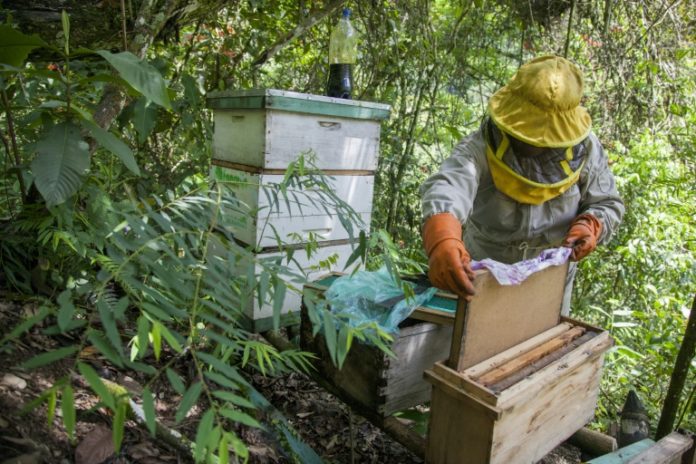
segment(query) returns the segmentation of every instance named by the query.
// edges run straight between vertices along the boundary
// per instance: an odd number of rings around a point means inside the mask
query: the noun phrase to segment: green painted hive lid
[[[207,97],[207,104],[210,109],[271,109],[292,112],[360,119],[381,120],[388,119],[390,112],[390,106],[386,104],[362,101],[342,99],[317,95],[271,89],[255,89],[251,90],[243,90],[216,92],[209,93]]]

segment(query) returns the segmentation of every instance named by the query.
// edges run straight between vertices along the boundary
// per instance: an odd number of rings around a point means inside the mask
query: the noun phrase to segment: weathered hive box
[[[390,346],[396,358],[391,358],[374,346],[355,340],[340,371],[333,365],[322,335],[313,336],[311,323],[304,304],[302,310],[301,333],[301,348],[316,353],[318,360],[314,363],[320,375],[333,385],[345,401],[363,412],[367,412],[373,416],[386,417],[398,411],[429,401],[431,387],[423,378],[423,372],[437,361],[446,356],[449,350],[457,298],[453,294],[439,293],[425,307],[419,308],[401,324],[398,336]],[[310,292],[319,297],[340,274],[334,273],[304,286],[305,298]]]
[[[316,165],[319,169],[331,171],[367,171],[372,173],[376,170],[380,136],[380,121],[389,117],[390,107],[384,104],[335,98],[270,89],[210,93],[207,100],[208,106],[214,110],[213,158],[245,166],[284,171],[300,153],[312,152],[316,154]]]
[[[457,311],[450,355],[446,362],[441,361],[425,372],[425,377],[433,385],[426,457],[428,463],[535,463],[593,418],[597,399],[604,353],[613,343],[607,332],[580,322],[559,316],[567,265],[550,268],[535,274],[519,286],[500,286],[489,276],[480,273],[475,280],[477,294],[470,303],[461,303]]]
[[[212,177],[223,185],[244,207],[229,212],[222,225],[235,236],[236,241],[257,248],[260,257],[272,257],[278,250],[279,240],[298,249],[296,266],[298,270],[310,269],[335,254],[333,269],[341,269],[352,252],[351,244],[356,242],[360,229],[368,231],[371,218],[373,190],[380,136],[380,121],[388,117],[390,109],[388,105],[269,89],[210,93],[206,101],[214,113]],[[301,154],[310,155],[315,166],[328,176],[327,182],[341,200],[349,205],[360,217],[362,224],[355,224],[351,233],[330,205],[322,205],[321,196],[316,190],[292,191],[285,199],[273,194],[273,185],[281,182],[287,169]],[[259,305],[256,301],[244,310],[254,331],[268,326],[273,309],[269,304]],[[318,243],[319,251],[310,259],[303,259],[301,250],[311,237]],[[299,309],[299,298],[289,296],[281,308],[283,316]],[[292,323],[293,317],[283,317],[282,322]],[[317,275],[309,272],[310,279]]]
[[[223,227],[234,234],[238,241],[264,249],[279,246],[278,239],[287,244],[297,244],[309,242],[309,234],[313,234],[316,241],[338,245],[344,244],[352,238],[357,237],[360,230],[368,230],[370,225],[374,180],[374,176],[337,176],[326,179],[332,190],[360,216],[363,225],[355,224],[351,235],[335,214],[328,214],[320,197],[316,192],[308,191],[295,195],[291,193],[287,202],[279,195],[274,197],[272,185],[281,183],[284,176],[279,174],[265,174],[261,172],[250,172],[213,165],[211,171],[214,180],[232,191],[240,203],[240,208],[225,212]]]

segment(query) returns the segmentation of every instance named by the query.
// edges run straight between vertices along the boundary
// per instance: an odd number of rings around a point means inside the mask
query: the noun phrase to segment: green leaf
[[[29,53],[36,48],[49,46],[43,40],[36,35],[25,35],[7,24],[2,24],[0,27],[0,63],[4,63],[17,68],[21,68]]]
[[[105,50],[100,50],[95,52],[104,58],[118,71],[122,78],[138,91],[150,100],[168,109],[172,109],[164,79],[161,74],[155,67],[144,61],[142,61],[130,52],[124,52],[113,54]]]
[[[212,409],[210,409],[205,412],[198,425],[195,442],[194,456],[195,462],[201,462],[205,456],[209,437],[213,427],[214,413]]]
[[[34,176],[34,183],[49,207],[63,203],[78,190],[82,183],[82,176],[89,170],[90,162],[88,144],[80,137],[79,128],[70,122],[64,122],[52,127],[36,145],[37,155],[31,164],[31,169]]]
[[[96,304],[101,322],[106,332],[107,337],[120,356],[123,357],[124,355],[121,338],[120,337],[120,332],[116,323],[111,306],[105,299],[99,299]]]
[[[48,394],[47,405],[47,424],[50,429],[53,425],[53,419],[54,419],[57,401],[57,395],[55,390],[52,388]]]
[[[166,368],[166,375],[170,383],[174,389],[177,393],[182,394],[185,392],[186,388],[184,383],[180,376],[176,372],[169,368]]]
[[[138,355],[140,358],[144,357],[147,351],[148,341],[148,335],[150,327],[149,321],[145,316],[141,315],[138,319],[137,328],[138,351]]]
[[[248,400],[235,394],[228,391],[221,390],[213,391],[213,396],[223,400],[223,401],[227,401],[239,406],[253,409],[254,405]]]
[[[150,333],[150,337],[154,352],[156,360],[159,360],[161,352],[161,329],[162,325],[157,322],[153,322],[152,329]]]
[[[112,437],[114,444],[116,452],[119,453],[124,434],[125,420],[128,407],[128,403],[125,399],[118,402],[118,406],[115,412],[113,423]]]
[[[72,302],[72,293],[69,289],[64,291],[58,296],[57,301],[60,305],[57,317],[58,328],[59,327],[63,333],[68,326],[72,318],[75,311],[75,307]]]
[[[340,371],[344,362],[346,358],[348,351],[348,339],[351,329],[347,324],[343,324],[339,331],[337,345],[337,353],[338,367]]]
[[[186,416],[188,412],[193,406],[197,401],[202,391],[203,386],[201,382],[197,382],[191,385],[184,395],[182,399],[179,407],[175,415],[175,422],[178,423],[182,421]]]
[[[154,399],[152,394],[148,388],[144,388],[142,395],[143,410],[147,427],[152,437],[155,437],[156,433],[156,415],[155,410]]]
[[[74,354],[78,350],[78,346],[72,346],[64,347],[56,350],[40,354],[21,364],[21,367],[25,369],[33,369],[45,365]]]
[[[225,408],[218,410],[221,415],[233,421],[234,422],[239,423],[253,427],[259,428],[263,428],[261,424],[258,421],[247,414],[240,411],[233,410]]]
[[[326,343],[332,362],[336,365],[336,331],[334,323],[333,315],[329,311],[325,310],[323,315],[324,325],[324,335]]]
[[[140,171],[132,151],[123,141],[110,132],[100,127],[96,124],[90,121],[82,120],[82,124],[90,133],[95,140],[104,148],[117,156],[129,170],[136,175],[140,175]]]
[[[116,407],[116,403],[114,397],[102,381],[100,377],[92,367],[84,363],[78,363],[78,369],[93,390],[112,411],[115,411]]]
[[[63,422],[67,433],[71,441],[74,439],[74,435],[76,420],[76,416],[73,390],[70,384],[67,384],[62,391],[61,403],[61,407],[63,415]]]
[[[286,283],[281,279],[279,277],[275,287],[273,298],[273,326],[276,331],[280,325],[280,317],[283,303],[285,298],[286,288]]]
[[[138,135],[138,143],[142,144],[146,141],[156,124],[157,111],[155,107],[148,102],[145,98],[141,98],[136,103],[133,110],[133,123]]]
[[[91,330],[88,334],[88,338],[97,349],[111,362],[120,367],[123,367],[123,360],[109,342],[102,334],[101,332],[95,330]]]
[[[61,19],[63,31],[65,43],[64,48],[66,55],[69,55],[69,49],[70,27],[70,22],[69,17],[66,11],[62,9]]]
[[[223,433],[218,446],[218,464],[229,464],[229,454],[228,435],[227,433]]]

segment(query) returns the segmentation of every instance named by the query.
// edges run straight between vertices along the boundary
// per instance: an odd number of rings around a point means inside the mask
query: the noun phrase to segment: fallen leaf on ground
[[[99,464],[114,454],[115,450],[114,444],[112,438],[112,430],[101,424],[94,427],[85,437],[76,448],[75,455],[75,464]]]

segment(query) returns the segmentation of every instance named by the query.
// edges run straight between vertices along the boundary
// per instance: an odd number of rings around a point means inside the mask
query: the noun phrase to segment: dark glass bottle
[[[353,81],[352,68],[356,61],[357,57],[357,35],[350,22],[350,9],[345,8],[341,19],[331,35],[329,49],[329,75],[326,92],[327,96],[347,99],[351,99],[352,85]]]

